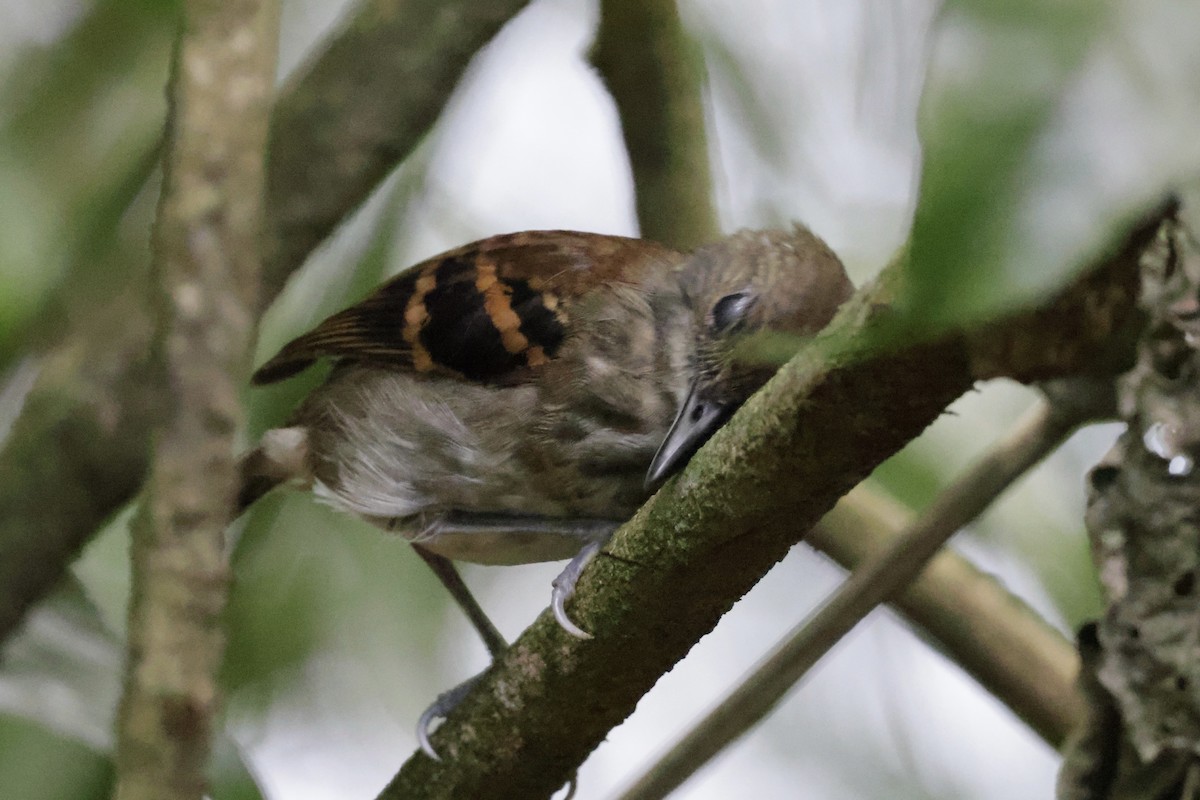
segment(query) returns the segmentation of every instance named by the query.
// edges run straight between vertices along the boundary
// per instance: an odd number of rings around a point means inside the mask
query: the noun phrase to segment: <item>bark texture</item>
[[[1059,796],[1065,800],[1170,800],[1196,797],[1200,789],[1200,589],[1196,584],[1200,569],[1200,478],[1194,463],[1200,452],[1200,361],[1196,348],[1200,326],[1200,250],[1192,230],[1175,213],[1164,222],[1142,263],[1142,304],[1151,319],[1139,346],[1137,364],[1119,383],[1119,404],[1128,427],[1106,458],[1091,472],[1087,522],[1093,553],[1109,606],[1103,618],[1080,637],[1085,666],[1083,686],[1094,708],[1069,753],[1060,777]]]
[[[235,480],[234,436],[241,423],[240,391],[247,374],[259,274],[265,150],[278,32],[278,10],[274,0],[189,0],[173,69],[163,187],[155,229],[154,264],[161,293],[157,306],[162,315],[154,343],[160,395],[170,399],[170,409],[156,429],[154,460],[143,512],[133,529],[133,582],[125,689],[118,720],[117,800],[199,800],[206,788],[205,774],[218,704],[217,675],[225,643],[221,622],[230,581],[223,536],[234,509]]]

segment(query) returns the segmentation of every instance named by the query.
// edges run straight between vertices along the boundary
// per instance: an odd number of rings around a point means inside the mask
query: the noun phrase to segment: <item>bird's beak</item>
[[[730,417],[735,409],[734,404],[713,402],[702,398],[694,382],[688,395],[652,461],[644,483],[648,489],[654,488],[666,478],[684,466],[697,449]]]

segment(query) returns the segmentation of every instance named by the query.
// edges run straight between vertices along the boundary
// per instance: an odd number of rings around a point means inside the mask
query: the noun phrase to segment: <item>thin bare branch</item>
[[[133,591],[129,624],[129,658],[118,725],[117,800],[199,800],[204,793],[206,768],[218,704],[217,674],[225,645],[221,619],[227,599],[228,569],[223,536],[234,506],[236,474],[232,439],[241,422],[240,392],[248,364],[261,259],[260,244],[269,101],[273,89],[279,8],[274,0],[188,0],[171,82],[169,132],[164,161],[164,184],[154,234],[162,322],[153,342],[162,364],[160,391],[173,405],[159,428],[147,500],[133,540]]]
[[[1073,682],[1078,670],[1078,657],[1070,642],[988,575],[952,550],[943,549],[932,559],[914,582],[889,602],[945,654],[1006,705],[1052,746],[1060,747],[1082,709]],[[806,541],[850,570],[876,557],[901,531],[898,522],[910,514],[889,498],[855,490],[811,531]]]

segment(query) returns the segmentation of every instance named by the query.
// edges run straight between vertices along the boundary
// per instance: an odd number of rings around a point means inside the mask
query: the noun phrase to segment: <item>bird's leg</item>
[[[433,553],[418,544],[414,544],[414,549],[431,569],[461,608],[483,640],[493,660],[497,659],[507,647],[507,643],[475,599],[451,561],[444,557]],[[435,760],[440,760],[430,740],[430,729],[434,721],[446,717],[462,700],[482,675],[480,673],[439,695],[420,717],[417,724],[417,737],[422,751]]]
[[[496,536],[536,534],[579,542],[582,546],[552,584],[552,610],[556,620],[565,631],[581,640],[592,636],[575,624],[566,613],[565,604],[573,596],[576,584],[583,571],[621,524],[613,520],[590,519],[575,519],[464,512],[452,512],[439,517],[430,528],[434,535],[472,533]],[[447,586],[471,617],[472,613],[467,603],[478,609],[463,586],[461,590],[466,596],[465,602],[448,582]],[[483,630],[476,622],[476,626],[483,635]]]
[[[444,557],[431,552],[419,544],[413,544],[414,549],[432,570],[457,603],[481,637],[493,660],[499,657],[507,647],[507,643],[475,599],[451,561]]]
[[[464,511],[453,511],[439,516],[415,542],[430,541],[439,536],[457,534],[485,534],[494,537],[536,535],[577,542],[581,547],[552,584],[551,605],[556,620],[563,630],[578,638],[589,639],[592,635],[574,623],[566,613],[566,603],[575,593],[575,586],[583,571],[621,524],[608,519],[574,519],[554,517],[526,517],[501,513],[480,513]],[[490,623],[470,595],[452,566],[447,564],[439,569],[449,570],[457,585],[451,585],[435,565],[434,570],[470,618],[485,641],[488,635],[476,617],[477,613],[489,627]]]
[[[552,607],[555,618],[568,633],[582,639],[592,638],[566,615],[565,605],[574,593],[579,576],[619,526],[617,522],[605,520],[579,520],[454,512],[440,516],[429,528],[431,534],[484,533],[495,535],[536,533],[583,541],[583,546],[553,582]],[[507,643],[476,600],[449,559],[428,550],[417,541],[412,545],[446,588],[479,634],[494,661],[507,649]],[[438,696],[420,717],[417,726],[417,736],[422,750],[433,759],[439,758],[430,741],[430,729],[434,721],[444,718],[460,703],[481,676],[476,675]]]

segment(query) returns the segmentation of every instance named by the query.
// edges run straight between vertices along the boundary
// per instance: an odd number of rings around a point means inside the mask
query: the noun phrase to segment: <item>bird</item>
[[[838,257],[815,233],[798,224],[790,230],[743,231],[686,253],[643,239],[560,230],[529,231],[493,236],[434,256],[394,276],[361,300],[288,343],[253,374],[252,384],[271,384],[294,376],[323,358],[334,362],[325,382],[305,397],[282,426],[268,431],[241,462],[240,511],[280,484],[309,490],[321,501],[407,539],[450,591],[495,659],[507,645],[466,587],[452,563],[515,564],[571,559],[552,585],[551,604],[555,618],[570,635],[590,638],[565,611],[580,574],[618,528],[773,373],[776,365],[748,357],[739,345],[758,332],[807,337],[822,329],[854,289]],[[422,749],[436,758],[428,739],[428,726],[458,704],[472,680],[440,696],[417,724]]]

